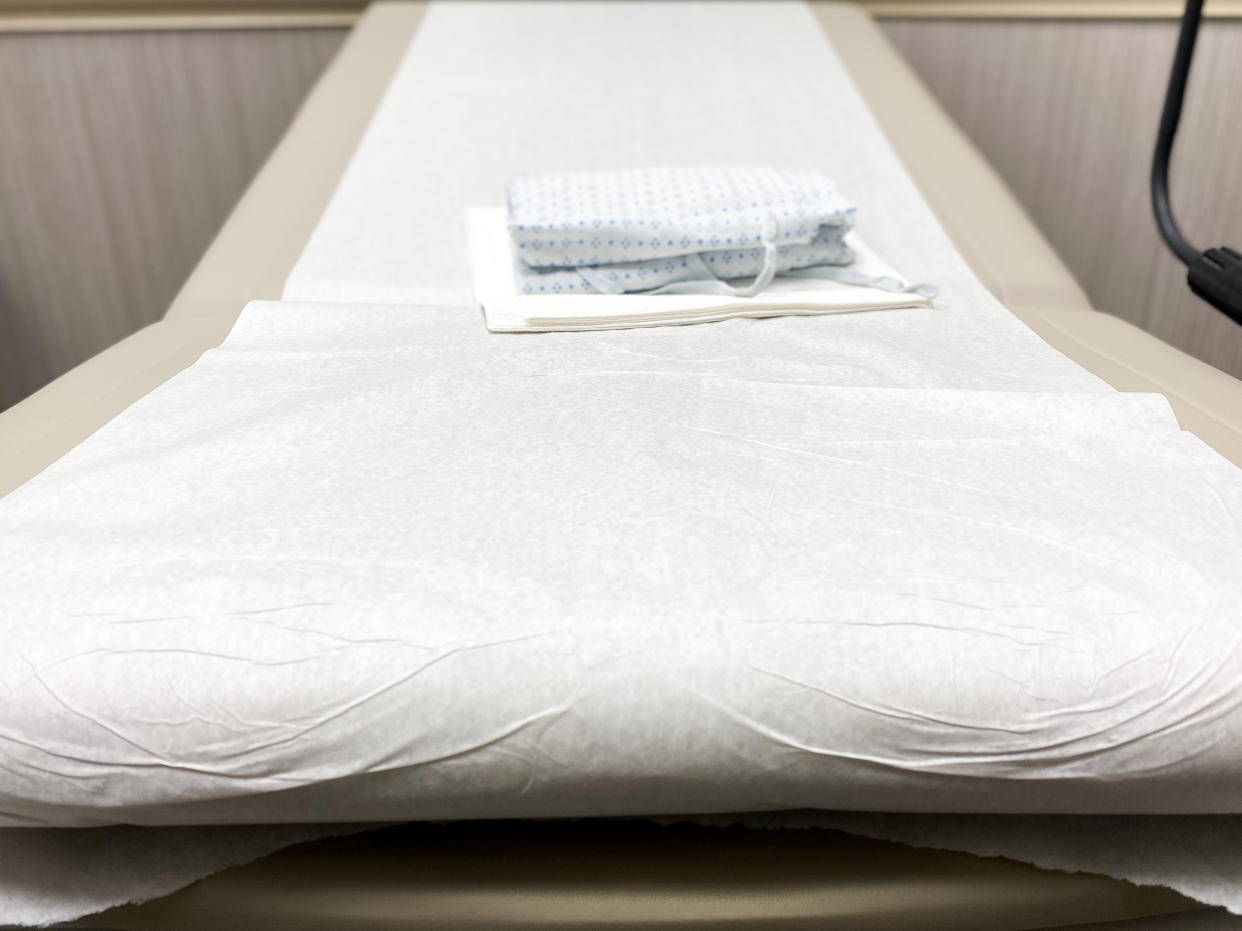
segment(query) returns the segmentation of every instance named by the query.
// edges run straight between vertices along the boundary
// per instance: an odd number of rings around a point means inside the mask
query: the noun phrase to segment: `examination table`
[[[826,831],[777,831],[591,820],[562,822],[489,822],[396,828],[296,847],[207,879],[162,900],[115,909],[76,924],[104,928],[603,928],[762,927],[785,928],[1025,929],[1067,927],[1230,927],[1230,918],[1167,890],[1137,887],[1101,876],[1048,872],[1014,862],[905,847]],[[223,339],[248,300],[279,297],[284,281],[325,205],[424,10],[420,4],[378,3],[365,14],[162,321],[131,336],[0,415],[0,494],[14,489]],[[960,252],[997,298],[1055,348],[1122,391],[1156,391],[1169,398],[1181,425],[1242,466],[1242,383],[1116,319],[1097,312],[998,178],[946,116],[864,13],[847,5],[813,4],[816,14],[884,130]],[[1128,921],[1177,913],[1176,925]]]

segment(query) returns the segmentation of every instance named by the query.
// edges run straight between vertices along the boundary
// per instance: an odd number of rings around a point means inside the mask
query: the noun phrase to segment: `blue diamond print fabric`
[[[826,177],[815,171],[785,171],[766,166],[702,166],[603,172],[574,172],[518,179],[509,184],[508,224],[516,258],[519,289],[523,294],[699,291],[745,295],[757,293],[776,273],[847,266],[854,258],[844,239],[854,222],[855,209]],[[750,287],[732,287],[724,282],[753,277]]]

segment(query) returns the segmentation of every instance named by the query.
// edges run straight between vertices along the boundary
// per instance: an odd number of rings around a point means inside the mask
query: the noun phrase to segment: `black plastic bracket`
[[[1207,249],[1188,265],[1188,283],[1194,293],[1220,310],[1236,322],[1242,324],[1242,255],[1228,247]]]

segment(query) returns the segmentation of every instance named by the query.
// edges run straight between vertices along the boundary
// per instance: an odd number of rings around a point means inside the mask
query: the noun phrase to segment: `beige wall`
[[[343,37],[343,29],[0,34],[0,408],[13,403],[51,379],[161,315]]]
[[[1189,294],[1183,269],[1160,243],[1151,217],[1148,188],[1151,155],[1178,26],[1172,21],[1050,21],[886,20],[882,26],[948,110],[1000,172],[1100,309],[1126,319],[1220,368],[1242,378],[1242,328]],[[1175,211],[1185,234],[1199,248],[1224,245],[1242,247],[1242,21],[1213,20],[1202,27],[1171,176]]]

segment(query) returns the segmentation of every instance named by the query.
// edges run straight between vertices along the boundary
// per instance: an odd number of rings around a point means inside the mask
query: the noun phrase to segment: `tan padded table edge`
[[[1093,311],[1086,313],[1053,309],[1033,310],[1024,320],[1043,339],[1121,391],[1159,392],[1168,398],[1182,428],[1194,434],[1238,466],[1242,468],[1242,382],[1200,360],[1176,350],[1150,334],[1111,315]]]

